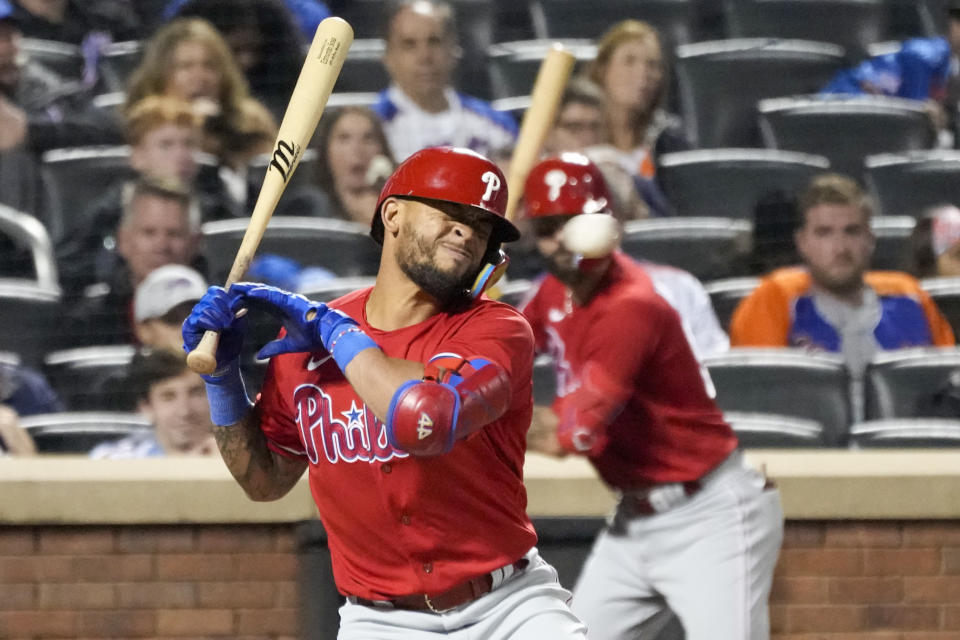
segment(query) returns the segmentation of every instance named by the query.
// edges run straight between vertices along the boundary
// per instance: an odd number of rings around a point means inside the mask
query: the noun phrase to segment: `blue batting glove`
[[[345,314],[322,303],[311,301],[299,294],[295,294],[272,286],[249,283],[239,283],[232,285],[230,292],[263,303],[281,318],[287,333],[282,339],[272,341],[263,347],[258,354],[258,358],[268,358],[282,353],[297,352],[310,352],[325,350],[332,354],[342,371],[359,351],[378,346],[359,327],[356,321]]]
[[[218,369],[214,374],[201,376],[208,382],[215,384],[225,376],[227,367],[239,369],[239,360],[248,323],[245,316],[237,317],[237,313],[244,305],[243,297],[230,293],[221,287],[211,286],[206,293],[194,307],[191,313],[183,323],[182,332],[184,350],[189,352],[196,348],[205,332],[209,330],[218,332],[220,336],[215,356],[218,364]]]

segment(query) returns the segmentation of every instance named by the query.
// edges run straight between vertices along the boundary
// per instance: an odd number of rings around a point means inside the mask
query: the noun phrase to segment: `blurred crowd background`
[[[356,31],[352,47],[310,148],[278,207],[248,277],[328,300],[371,282],[377,270],[378,247],[367,236],[379,189],[396,164],[418,149],[442,143],[472,148],[502,163],[505,172],[541,59],[553,41],[562,41],[578,60],[544,149],[545,155],[571,151],[587,154],[602,169],[622,223],[624,252],[641,259],[681,269],[701,281],[723,332],[728,332],[735,309],[771,271],[810,261],[797,251],[794,232],[805,222],[797,196],[821,179],[836,187],[826,201],[864,203],[874,241],[862,256],[864,269],[900,272],[955,330],[960,328],[960,2],[950,0],[452,0],[448,2],[388,2],[387,0],[0,0],[0,448],[12,452],[90,452],[103,458],[211,452],[202,384],[182,364],[179,325],[208,285],[223,283],[268,165],[279,122],[318,22],[331,14],[346,18]],[[758,344],[735,334],[702,360],[746,446],[948,445],[960,442],[960,355],[946,329],[925,342],[884,343],[855,361],[841,349],[787,349],[795,344]],[[528,240],[507,248],[512,259],[498,295],[518,305],[542,269]],[[253,356],[279,326],[271,318],[256,317],[245,363],[246,381],[255,395],[264,364]],[[552,394],[550,362],[537,361],[537,400],[547,402]],[[785,346],[779,354],[747,347]]]

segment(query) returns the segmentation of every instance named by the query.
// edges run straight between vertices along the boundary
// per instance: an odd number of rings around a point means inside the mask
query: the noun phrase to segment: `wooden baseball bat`
[[[254,255],[276,206],[312,137],[341,70],[348,50],[353,40],[353,29],[344,19],[331,17],[322,21],[317,29],[281,123],[274,147],[272,160],[268,167],[246,231],[225,284],[228,287],[243,277]],[[187,363],[193,371],[203,374],[212,374],[216,368],[215,354],[219,336],[216,332],[208,331],[194,350],[188,354]]]
[[[563,48],[560,43],[554,43],[542,62],[532,90],[530,107],[526,110],[510,161],[508,181],[508,200],[505,217],[513,222],[516,218],[517,206],[523,194],[524,184],[530,170],[537,161],[544,141],[549,129],[553,126],[558,106],[572,71],[575,61],[573,54]]]

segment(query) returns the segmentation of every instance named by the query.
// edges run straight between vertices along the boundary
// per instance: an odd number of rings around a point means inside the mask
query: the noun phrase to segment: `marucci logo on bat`
[[[273,153],[269,167],[275,167],[282,177],[285,183],[287,182],[294,166],[299,159],[302,151],[302,146],[293,142],[287,142],[279,139]]]

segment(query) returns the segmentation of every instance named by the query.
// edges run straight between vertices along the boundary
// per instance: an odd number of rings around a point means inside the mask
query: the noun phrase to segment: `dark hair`
[[[809,210],[823,204],[847,205],[860,207],[868,221],[872,213],[872,208],[869,197],[855,180],[847,176],[835,173],[825,173],[814,177],[798,196],[799,226],[806,225],[806,215]]]
[[[166,380],[177,377],[189,371],[185,356],[166,349],[141,348],[134,355],[128,368],[127,385],[138,401],[147,400],[153,386]]]
[[[918,278],[932,277],[937,275],[937,262],[932,245],[933,216],[925,216],[917,220],[910,238],[911,261],[910,266],[911,274]]]
[[[373,126],[374,134],[381,147],[383,156],[390,160],[391,165],[396,165],[381,121],[374,111],[365,106],[345,106],[328,111],[320,121],[315,137],[315,147],[318,153],[317,182],[329,197],[338,216],[347,217],[345,209],[337,194],[327,152],[334,127],[346,115],[355,114],[366,118]]]

